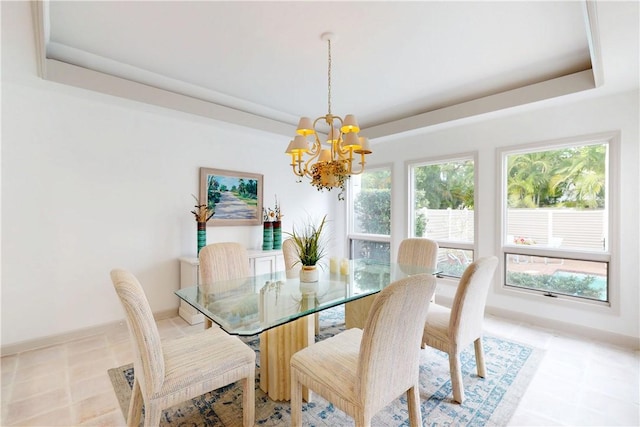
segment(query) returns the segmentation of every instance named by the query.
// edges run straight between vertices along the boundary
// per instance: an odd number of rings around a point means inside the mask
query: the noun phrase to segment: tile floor
[[[527,343],[546,350],[544,358],[510,423],[514,426],[592,425],[603,426],[621,425],[640,426],[640,353],[588,340],[491,316],[484,321],[487,333]],[[133,361],[127,331],[125,326],[117,330],[47,348],[1,358],[1,426],[119,426],[126,425],[107,374],[108,369]],[[201,330],[202,324],[191,326],[178,317],[157,322],[164,339]]]

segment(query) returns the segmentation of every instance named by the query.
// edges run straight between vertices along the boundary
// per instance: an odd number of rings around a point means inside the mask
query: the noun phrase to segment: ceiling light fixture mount
[[[362,173],[365,168],[365,156],[372,152],[367,138],[357,136],[360,129],[354,115],[348,114],[343,118],[333,115],[331,111],[331,42],[336,40],[336,36],[329,31],[321,35],[320,39],[328,43],[328,114],[316,118],[313,122],[307,117],[301,117],[296,132],[297,134],[287,147],[286,154],[291,155],[291,164],[294,174],[300,178],[307,177],[318,190],[340,188],[339,199],[344,200],[344,185],[350,176]],[[324,148],[315,125],[324,121],[329,127],[325,143],[328,148]],[[354,170],[354,157],[358,153],[360,157],[359,168]],[[310,145],[307,138],[310,134],[314,136]],[[308,158],[304,159],[305,154]]]

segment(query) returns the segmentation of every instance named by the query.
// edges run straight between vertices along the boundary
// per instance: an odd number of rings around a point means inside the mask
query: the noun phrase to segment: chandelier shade
[[[323,33],[321,39],[328,42],[328,112],[325,116],[321,116],[312,121],[309,117],[300,117],[294,139],[290,141],[285,152],[291,157],[291,166],[294,174],[301,179],[305,177],[311,179],[311,184],[319,190],[337,188],[342,189],[337,198],[343,199],[344,185],[351,175],[361,174],[365,168],[365,156],[372,153],[368,139],[357,134],[361,131],[356,118],[353,114],[348,114],[342,118],[331,113],[331,41],[335,36],[331,33]],[[328,125],[327,139],[322,141],[316,127],[319,122]]]

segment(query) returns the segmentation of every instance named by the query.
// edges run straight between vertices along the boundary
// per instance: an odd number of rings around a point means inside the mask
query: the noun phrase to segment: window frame
[[[359,233],[354,232],[355,211],[354,207],[355,197],[353,189],[353,182],[350,178],[347,188],[346,203],[346,253],[348,258],[353,259],[353,253],[354,241],[367,241],[388,243],[390,247],[390,261],[393,261],[392,253],[393,253],[392,241],[393,227],[393,192],[394,170],[393,163],[384,163],[386,164],[368,165],[363,173],[378,171],[383,170],[388,170],[391,178],[390,189],[391,193],[390,216],[390,235]]]
[[[539,300],[544,297],[542,301],[549,304],[555,303],[573,307],[589,307],[593,309],[619,309],[618,259],[615,255],[618,251],[619,198],[617,189],[619,189],[620,139],[619,130],[536,142],[496,148],[497,186],[497,229],[499,233],[496,252],[499,256],[500,262],[499,274],[500,278],[496,289],[498,293]],[[519,245],[507,241],[507,211],[508,207],[506,190],[507,186],[507,156],[511,155],[554,150],[563,148],[598,144],[608,144],[608,150],[606,170],[605,214],[608,219],[605,247],[604,251],[568,249]],[[607,263],[607,301],[602,301],[556,293],[541,290],[522,288],[506,284],[507,259],[508,255],[516,255],[557,258],[569,260],[577,260]]]
[[[478,223],[479,218],[478,209],[479,200],[478,191],[479,176],[478,169],[478,161],[479,155],[478,151],[469,151],[465,152],[438,156],[434,156],[418,159],[413,159],[405,162],[405,170],[407,182],[407,210],[406,225],[407,223],[406,235],[412,237],[414,234],[415,227],[413,210],[415,206],[414,175],[414,170],[416,167],[460,161],[473,161],[474,167],[474,177],[473,181],[474,193],[474,204],[473,219],[474,225],[473,242],[445,240],[447,241],[434,240],[438,243],[439,249],[455,249],[468,251],[472,252],[472,262],[477,259],[479,230]],[[442,274],[443,278],[457,281],[462,277]]]

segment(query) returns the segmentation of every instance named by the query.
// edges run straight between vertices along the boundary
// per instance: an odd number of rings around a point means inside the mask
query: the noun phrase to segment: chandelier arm
[[[360,169],[356,171],[353,171],[351,167],[351,163],[349,168],[350,170],[350,175],[358,175],[364,172],[365,168],[365,162],[366,164],[365,158],[365,154],[361,153],[360,155],[361,157],[361,161],[357,163],[360,165]]]
[[[303,162],[302,157],[302,153],[291,153],[291,157],[292,163],[289,165],[293,167],[292,168],[293,173],[297,176],[302,177],[304,176],[304,172],[302,168],[302,164]]]
[[[304,172],[301,168],[301,165],[299,164],[291,163],[292,168],[294,175],[299,176],[297,177],[302,177],[304,176]],[[297,169],[296,167],[297,165]]]
[[[313,126],[314,134],[316,137],[317,140],[317,133],[316,126],[318,121],[326,119],[326,116],[323,116],[316,118],[313,123]]]
[[[310,178],[312,175],[311,170],[312,166],[312,162],[318,159],[321,151],[321,144],[316,132],[314,136],[315,141],[312,142],[312,148],[306,153],[310,156],[309,159],[304,162],[304,167],[301,171],[302,175],[298,175],[301,176],[305,175]],[[315,122],[314,127],[315,129]]]

